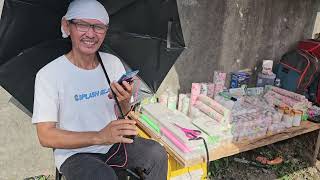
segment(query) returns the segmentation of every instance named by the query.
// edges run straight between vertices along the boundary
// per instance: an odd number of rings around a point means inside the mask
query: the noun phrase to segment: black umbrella
[[[70,48],[70,42],[61,39],[60,24],[61,17],[65,14],[69,1],[41,0],[5,0],[2,15],[0,22],[0,84],[29,110],[32,112],[34,79],[37,71],[42,67],[56,58],[67,52]],[[140,70],[139,76],[145,82],[152,92],[155,92],[176,60],[183,50],[185,46],[181,29],[176,0],[128,0],[124,1],[114,0],[106,0],[101,2],[106,8],[110,16],[110,27],[106,39],[101,50],[110,52],[116,55],[126,63],[130,68]]]

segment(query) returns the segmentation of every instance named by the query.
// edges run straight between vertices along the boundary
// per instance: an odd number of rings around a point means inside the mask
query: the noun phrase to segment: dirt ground
[[[310,162],[307,157],[308,155],[312,155],[312,150],[314,147],[314,138],[317,134],[304,135],[284,141],[243,153],[211,162],[210,167],[211,179],[250,180],[267,180],[276,179],[287,180],[291,179],[298,180],[320,180],[320,161],[317,161],[316,166],[311,166]],[[255,160],[257,156],[264,156],[271,160],[279,156],[283,157],[284,161],[278,165],[271,165],[265,166]]]

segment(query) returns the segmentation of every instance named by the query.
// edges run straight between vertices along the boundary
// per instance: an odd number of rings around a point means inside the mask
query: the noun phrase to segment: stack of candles
[[[234,137],[237,141],[249,139],[252,139],[263,136],[267,133],[268,128],[272,121],[273,115],[273,109],[266,108],[266,103],[259,97],[251,97],[245,96],[242,101],[235,105],[232,111],[232,119],[230,123],[232,128],[232,133]]]

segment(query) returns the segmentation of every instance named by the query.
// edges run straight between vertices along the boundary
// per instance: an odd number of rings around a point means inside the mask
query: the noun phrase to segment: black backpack
[[[281,88],[294,92],[300,93],[301,94],[305,94],[310,86],[313,82],[319,71],[319,62],[317,58],[310,53],[306,51],[302,50],[293,50],[283,55],[277,67],[276,75],[280,80],[281,84]]]

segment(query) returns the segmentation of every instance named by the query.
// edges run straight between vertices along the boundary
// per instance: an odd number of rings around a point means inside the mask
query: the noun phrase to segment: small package
[[[236,72],[232,74],[231,78],[231,82],[230,87],[233,88],[238,88],[244,85],[247,86],[249,83],[251,73],[242,71],[238,72]]]

